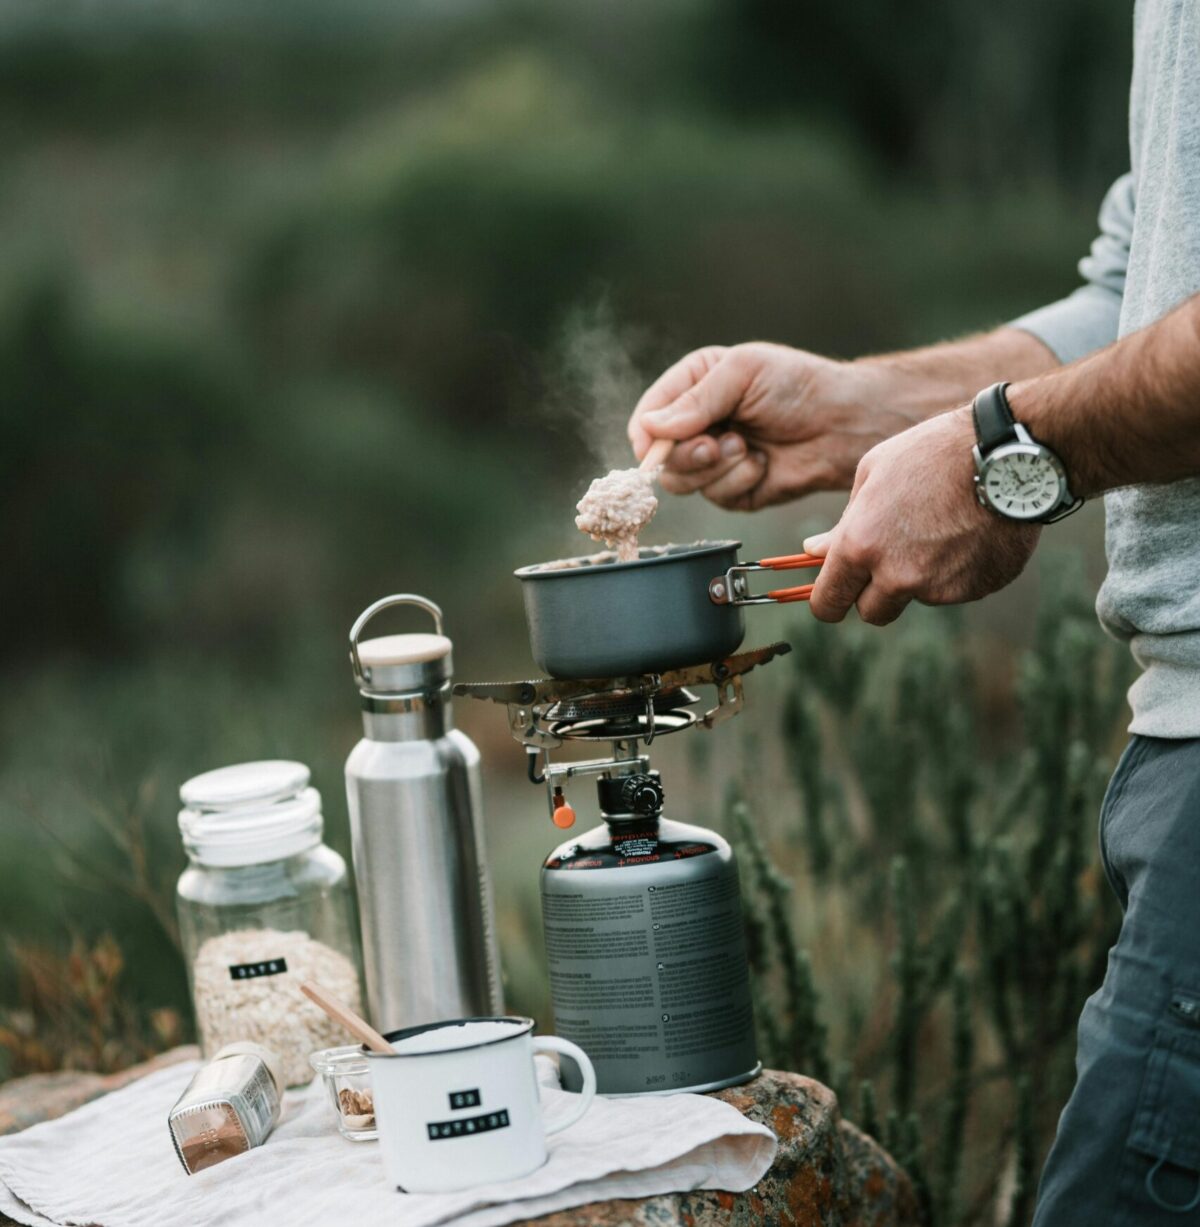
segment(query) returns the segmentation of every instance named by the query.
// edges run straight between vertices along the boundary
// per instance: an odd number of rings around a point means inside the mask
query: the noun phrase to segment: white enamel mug
[[[519,1016],[454,1020],[388,1033],[395,1054],[368,1052],[376,1118],[386,1174],[391,1184],[405,1192],[447,1192],[519,1178],[538,1169],[547,1160],[545,1137],[575,1124],[591,1106],[597,1085],[593,1065],[582,1050],[563,1038],[533,1036],[534,1021]],[[555,1052],[571,1056],[583,1075],[583,1087],[573,1112],[548,1127],[543,1125],[534,1061],[535,1052]]]

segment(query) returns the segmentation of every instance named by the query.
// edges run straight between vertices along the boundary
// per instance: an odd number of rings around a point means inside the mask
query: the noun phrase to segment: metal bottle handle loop
[[[439,606],[427,599],[415,594],[402,593],[390,595],[377,600],[363,610],[352,626],[349,634],[350,656],[355,682],[364,687],[368,683],[363,672],[359,650],[359,640],[362,632],[366,625],[375,615],[388,608],[401,605],[411,605],[419,607],[431,615],[434,621],[436,633],[444,635],[442,611]]]

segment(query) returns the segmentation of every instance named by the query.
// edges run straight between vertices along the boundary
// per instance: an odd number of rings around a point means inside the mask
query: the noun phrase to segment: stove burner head
[[[663,673],[614,678],[580,679],[547,678],[512,682],[455,683],[453,693],[507,705],[511,736],[532,751],[544,753],[561,745],[564,740],[614,741],[644,740],[648,746],[656,735],[697,726],[709,729],[740,711],[743,699],[742,675],[790,651],[787,643],[777,643],[735,654],[723,660],[676,669]],[[690,687],[713,686],[718,700],[706,712],[692,709],[700,701]]]
[[[545,711],[544,718],[552,735],[567,740],[617,740],[658,735],[690,727],[698,720],[698,714],[690,708],[699,702],[699,696],[680,687],[652,696],[628,690],[619,690],[583,695],[558,701]]]
[[[730,656],[723,660],[657,673],[615,678],[579,679],[547,678],[512,682],[456,683],[454,693],[506,705],[511,736],[526,748],[530,782],[545,786],[548,808],[553,824],[563,830],[573,824],[576,815],[564,796],[566,783],[583,774],[622,778],[650,772],[649,755],[639,752],[639,741],[648,748],[658,735],[696,726],[709,729],[739,712],[743,701],[743,675],[791,650],[787,643],[776,643]],[[570,741],[611,743],[609,756],[561,764],[551,763],[550,753]],[[716,690],[716,702],[706,710],[690,687],[711,686]]]

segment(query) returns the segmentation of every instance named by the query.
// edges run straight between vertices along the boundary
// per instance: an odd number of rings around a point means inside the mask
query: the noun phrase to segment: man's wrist
[[[811,383],[804,389],[804,401],[830,411],[851,432],[876,441],[891,437],[921,421],[926,415],[905,403],[890,372],[872,361],[862,360],[843,361],[826,359],[811,374]]]
[[[1088,498],[1102,491],[1106,486],[1103,478],[1070,434],[1069,416],[1055,410],[1064,392],[1062,374],[1057,372],[1041,377],[1010,384],[1005,391],[1015,421],[1024,426],[1034,440],[1053,451],[1065,470],[1070,491],[1076,498]]]
[[[972,404],[973,422],[977,443],[974,449],[976,494],[981,504],[1004,517],[1026,522],[1055,523],[1077,510],[1084,503],[1060,454],[1052,441],[1035,432],[1034,423],[1039,415],[1028,408],[1041,403],[1036,388],[1013,404],[1012,384],[1002,383],[991,386],[978,393]]]
[[[946,444],[945,453],[948,479],[955,490],[960,491],[964,509],[969,505],[970,509],[966,514],[980,522],[1005,522],[981,504],[976,492],[974,447],[976,440],[976,427],[972,404],[961,405],[938,417]]]
[[[1057,359],[1040,340],[1025,331],[1005,326],[989,332],[921,349],[861,358],[848,364],[869,403],[886,405],[913,424],[955,409],[970,401],[979,389],[1000,379],[1028,379],[1058,367]]]
[[[860,358],[844,364],[845,387],[857,403],[894,420],[894,433],[961,405],[963,395],[956,382],[914,370],[904,354]]]

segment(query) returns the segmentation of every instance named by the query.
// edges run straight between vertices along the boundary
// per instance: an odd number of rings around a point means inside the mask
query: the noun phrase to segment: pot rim
[[[532,564],[519,568],[512,573],[521,581],[559,579],[574,576],[607,574],[617,571],[626,571],[667,564],[681,560],[707,556],[741,548],[741,540],[702,541],[691,545],[659,547],[643,547],[651,549],[664,549],[663,553],[626,562],[616,562],[569,567],[561,566],[552,568],[546,563]],[[563,559],[555,561],[569,562],[575,559]],[[576,556],[587,559],[596,555]]]

